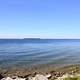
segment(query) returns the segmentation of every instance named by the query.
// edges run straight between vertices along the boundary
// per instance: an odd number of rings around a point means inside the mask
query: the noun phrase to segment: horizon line
[[[80,39],[80,38],[0,38],[1,39],[26,39],[24,40],[29,39]]]

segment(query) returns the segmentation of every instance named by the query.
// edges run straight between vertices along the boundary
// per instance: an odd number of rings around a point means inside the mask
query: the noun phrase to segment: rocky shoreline
[[[68,76],[72,77],[73,75],[80,76],[79,73],[80,75],[80,65],[68,65],[70,66],[66,66],[58,68],[49,68],[51,69],[48,68],[40,70],[36,69],[35,70],[21,69],[16,69],[8,70],[10,69],[6,70],[0,70],[0,80],[63,80],[64,75],[65,76],[69,77]]]

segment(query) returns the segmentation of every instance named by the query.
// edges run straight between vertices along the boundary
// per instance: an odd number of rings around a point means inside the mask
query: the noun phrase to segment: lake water
[[[45,40],[25,40],[27,39],[23,40],[25,39],[20,40],[16,39],[17,40],[11,39],[13,40],[7,39],[9,40],[5,39],[1,39],[0,42],[0,66],[3,67],[19,66],[24,67],[25,65],[25,67],[37,65],[48,64],[56,65],[60,64],[58,65],[71,64],[79,64],[80,62],[80,40],[76,40],[70,39],[72,40],[61,39],[57,39],[53,40],[55,39],[51,40],[53,39],[49,40],[51,39]]]

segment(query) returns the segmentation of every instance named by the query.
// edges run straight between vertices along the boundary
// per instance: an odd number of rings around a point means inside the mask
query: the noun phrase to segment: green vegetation
[[[73,78],[66,78],[63,80],[80,80],[80,77],[75,77]]]

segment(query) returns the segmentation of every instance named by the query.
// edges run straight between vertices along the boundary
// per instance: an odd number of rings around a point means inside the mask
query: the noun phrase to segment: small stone
[[[51,78],[51,74],[47,74],[46,76],[48,79]]]
[[[21,78],[17,77],[13,78],[7,77],[8,78],[4,78],[0,80],[27,80],[25,78]]]
[[[3,80],[14,80],[12,78],[8,77],[6,78],[0,79]]]

